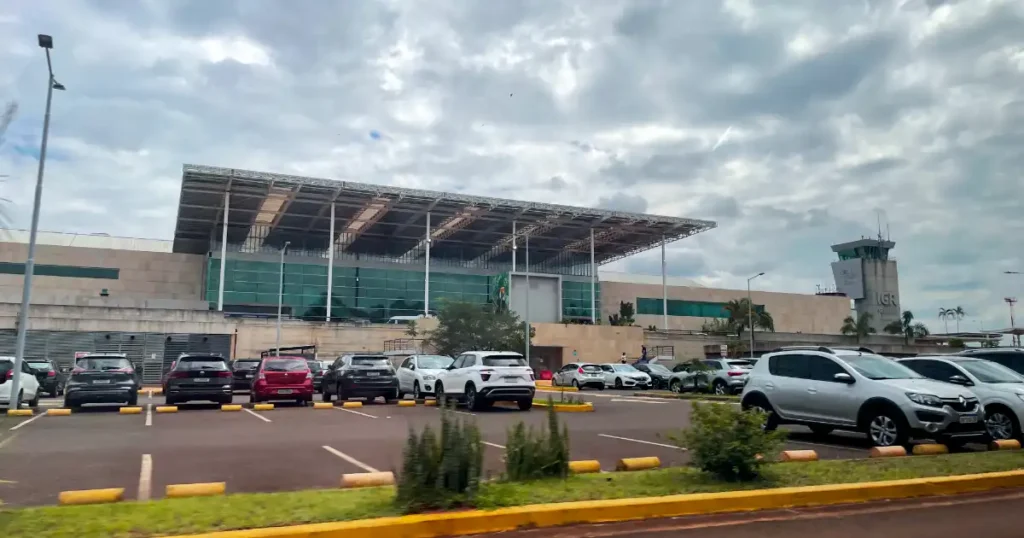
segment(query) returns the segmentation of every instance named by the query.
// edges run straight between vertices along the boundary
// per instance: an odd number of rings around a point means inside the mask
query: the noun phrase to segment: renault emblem
[[[966,399],[961,394],[959,397],[959,402],[961,405],[962,406],[966,406]]]

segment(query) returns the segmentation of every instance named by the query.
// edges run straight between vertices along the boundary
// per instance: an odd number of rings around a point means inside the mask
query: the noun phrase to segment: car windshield
[[[48,362],[28,362],[28,366],[34,370],[45,371],[52,371],[53,369],[52,365]]]
[[[923,377],[905,366],[885,357],[874,355],[862,354],[864,355],[844,355],[839,357],[862,375],[872,380],[895,379],[918,379]]]
[[[618,372],[639,372],[636,368],[631,365],[625,364],[618,364],[611,367]]]
[[[125,358],[112,357],[102,358],[95,357],[93,358],[82,358],[76,361],[76,368],[81,370],[94,371],[104,371],[115,370],[132,369],[132,364]]]
[[[746,361],[727,361],[729,366],[734,369],[750,369],[753,367],[753,363]]]
[[[223,359],[203,357],[205,358],[187,358],[180,359],[176,367],[177,370],[191,370],[195,371],[206,370],[223,370],[227,368],[226,362]]]
[[[379,356],[356,356],[351,359],[352,366],[358,367],[381,368],[390,366],[390,362],[387,357]]]
[[[983,383],[1024,383],[1024,378],[1012,370],[997,363],[983,360],[964,360],[955,362],[976,377]]]
[[[418,366],[422,369],[445,369],[455,361],[451,357],[443,356],[427,355],[429,356],[419,356],[417,359]]]
[[[582,365],[581,368],[586,372],[595,373],[599,373],[602,371],[601,370],[600,366],[592,364],[588,364],[586,365]]]
[[[526,360],[521,355],[492,355],[483,357],[482,362],[482,366],[499,367],[520,367],[527,366]]]
[[[233,363],[232,367],[236,370],[251,370],[255,369],[259,366],[260,360],[238,360]]]
[[[307,361],[308,366],[311,371],[316,372],[320,372],[324,370],[323,366],[320,362],[316,361]]]
[[[302,359],[269,359],[264,364],[264,370],[274,372],[284,372],[307,371],[309,368],[306,361]]]
[[[659,364],[649,364],[648,367],[652,372],[662,374],[671,374],[671,371],[665,367]]]

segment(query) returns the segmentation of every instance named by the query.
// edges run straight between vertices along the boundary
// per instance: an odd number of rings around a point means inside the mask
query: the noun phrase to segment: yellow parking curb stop
[[[600,461],[596,460],[581,460],[577,461],[569,461],[569,471],[576,474],[593,473],[597,473],[601,471]]]
[[[253,405],[253,409],[259,411],[264,411],[271,410],[275,409],[275,405],[270,403],[259,403]]]
[[[917,455],[931,455],[948,454],[949,450],[947,446],[942,444],[919,444],[913,446],[912,454]]]
[[[46,415],[51,416],[67,416],[71,415],[72,409],[60,408],[47,409]]]
[[[141,414],[143,408],[139,406],[125,406],[119,408],[119,414]]]
[[[34,412],[30,409],[10,409],[6,411],[8,416],[32,416]]]
[[[178,406],[163,405],[165,406],[157,406],[154,410],[158,413],[174,413],[178,412]]]
[[[872,447],[869,452],[869,457],[872,458],[899,457],[906,456],[908,451],[902,446],[889,446],[887,447]]]
[[[364,473],[343,474],[341,480],[341,488],[347,488],[375,487],[382,486],[389,486],[395,484],[395,478],[393,472],[370,472]]]
[[[100,489],[69,491],[60,492],[58,500],[60,505],[79,505],[109,503],[119,502],[123,500],[124,492],[124,488],[112,488],[108,489]]]
[[[165,493],[165,498],[180,498],[210,496],[224,495],[226,488],[226,483],[222,482],[214,483],[202,483],[180,484],[174,484],[166,486]]]
[[[989,450],[1016,450],[1021,448],[1021,444],[1020,441],[1013,439],[1008,440],[994,440],[989,446]]]
[[[437,406],[437,400],[435,399],[425,399],[423,403],[424,406]]]
[[[620,460],[617,466],[617,471],[631,471],[660,468],[660,459],[657,457],[640,457],[638,458],[624,458]]]
[[[342,407],[345,408],[359,408],[363,407],[363,403],[362,402],[354,401],[346,401],[342,403]]]
[[[397,403],[398,406],[403,407],[411,407],[416,405],[416,402],[413,400],[399,400]]]
[[[809,461],[818,461],[818,455],[815,450],[788,450],[781,452],[781,456],[780,458],[782,462]]]
[[[315,409],[331,409],[334,407],[333,403],[329,402],[314,402],[313,407]]]
[[[230,412],[236,412],[242,410],[242,405],[238,404],[222,404],[221,407],[221,411]]]

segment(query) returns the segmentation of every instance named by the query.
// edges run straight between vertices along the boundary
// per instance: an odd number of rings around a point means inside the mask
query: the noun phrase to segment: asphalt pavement
[[[228,492],[264,492],[337,487],[342,474],[372,471],[399,471],[407,432],[439,423],[439,409],[420,405],[413,407],[368,403],[358,409],[316,409],[285,403],[270,411],[222,412],[217,405],[181,404],[178,413],[157,414],[154,407],[164,404],[163,396],[141,397],[142,415],[120,415],[117,406],[86,408],[67,417],[38,415],[29,418],[0,416],[0,501],[9,506],[54,504],[60,491],[116,487],[125,488],[127,499],[161,498],[168,484],[203,482],[226,482]],[[689,425],[690,402],[648,399],[608,390],[582,392],[582,397],[595,403],[595,413],[563,413],[559,416],[569,427],[572,459],[597,459],[605,470],[613,470],[619,459],[628,457],[659,456],[664,467],[687,464],[687,452],[672,444],[667,435]],[[501,408],[471,413],[460,407],[456,416],[477,422],[485,444],[485,475],[500,476],[507,431],[520,420],[537,430],[546,426],[546,410],[536,407],[528,412]],[[789,449],[816,449],[822,458],[859,458],[868,455],[863,436],[832,436],[824,440],[795,432]],[[60,404],[57,400],[44,401],[39,413]],[[248,401],[247,395],[236,394],[236,403]]]

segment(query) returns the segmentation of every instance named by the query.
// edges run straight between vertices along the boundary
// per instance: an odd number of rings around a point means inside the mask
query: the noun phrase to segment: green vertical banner
[[[495,282],[492,290],[492,302],[496,305],[497,311],[502,312],[508,311],[509,306],[508,302],[509,292],[510,273],[506,272],[497,275],[494,282]]]

